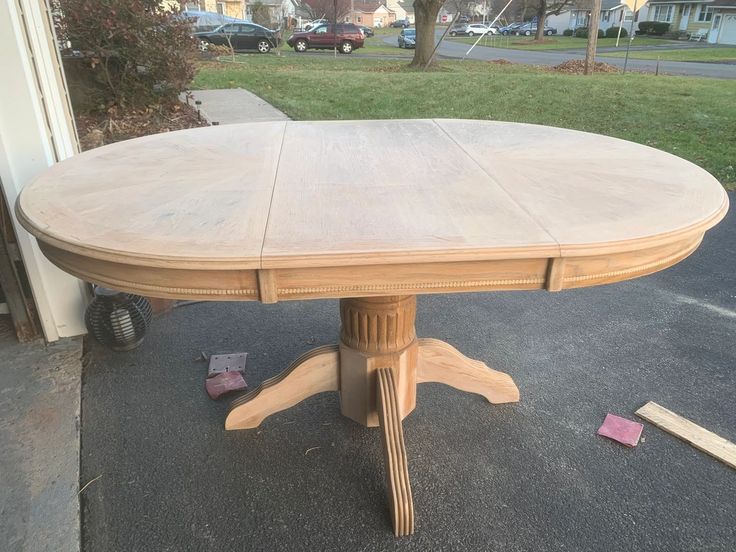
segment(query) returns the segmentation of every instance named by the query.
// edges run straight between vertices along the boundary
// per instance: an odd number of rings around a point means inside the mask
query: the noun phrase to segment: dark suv
[[[346,54],[350,54],[353,50],[364,47],[364,37],[357,25],[345,23],[347,24],[327,25],[322,25],[308,31],[295,33],[287,40],[287,44],[295,49],[296,52],[304,52],[310,49],[331,49],[336,46],[341,53]]]

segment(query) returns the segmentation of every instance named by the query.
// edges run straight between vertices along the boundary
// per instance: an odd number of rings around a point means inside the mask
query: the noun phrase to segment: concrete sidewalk
[[[12,334],[0,337],[0,448],[0,548],[5,552],[54,552],[59,551],[72,552],[80,548],[79,492],[79,457],[82,339],[65,339],[50,345],[40,343],[18,344]]]
[[[290,120],[288,116],[267,102],[251,92],[240,88],[233,89],[203,90],[191,91],[195,101],[201,101],[200,110],[202,114],[207,120],[221,124]]]

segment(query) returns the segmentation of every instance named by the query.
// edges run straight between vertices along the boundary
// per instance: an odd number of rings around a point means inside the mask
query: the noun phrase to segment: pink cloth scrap
[[[643,428],[643,424],[626,419],[609,413],[606,417],[602,425],[598,430],[598,434],[602,436],[607,437],[625,445],[630,447],[634,447],[638,444]]]
[[[239,372],[235,371],[233,372],[224,372],[207,379],[205,384],[207,393],[211,399],[216,399],[225,394],[233,391],[246,390],[247,386],[242,374]]]

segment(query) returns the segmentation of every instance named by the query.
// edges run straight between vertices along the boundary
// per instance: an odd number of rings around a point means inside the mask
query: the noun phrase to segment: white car
[[[468,24],[464,30],[464,34],[471,37],[475,35],[496,34],[497,30],[494,28],[489,28],[487,25],[479,23],[475,23],[471,24]]]

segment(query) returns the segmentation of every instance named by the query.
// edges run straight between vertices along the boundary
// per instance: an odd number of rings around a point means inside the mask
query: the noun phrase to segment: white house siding
[[[551,15],[547,16],[547,25],[551,27],[556,28],[560,34],[565,30],[571,28],[571,11],[566,11],[556,15]]]
[[[399,20],[407,20],[407,13],[405,9],[401,6],[397,0],[387,0],[386,7],[390,10],[395,13],[397,22]]]
[[[551,15],[547,17],[547,25],[556,28],[560,34],[565,30],[585,26],[587,22],[586,14],[588,10],[570,10],[557,15]],[[605,32],[608,28],[621,26],[622,22],[625,29],[628,31],[631,21],[630,17],[632,13],[629,9],[625,7],[606,11],[601,13],[601,18],[599,24],[599,28]]]

